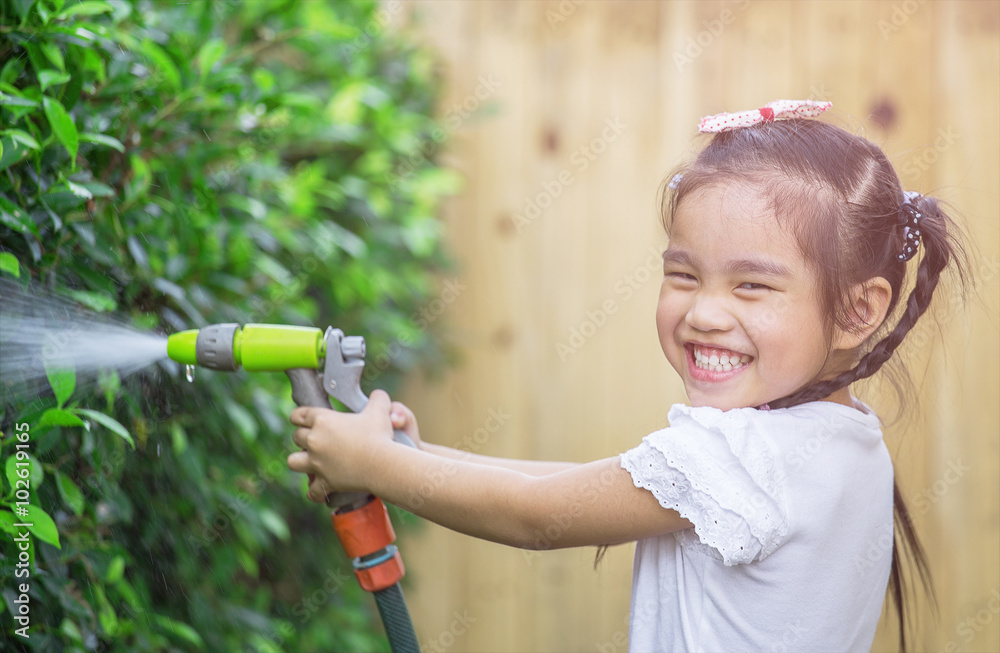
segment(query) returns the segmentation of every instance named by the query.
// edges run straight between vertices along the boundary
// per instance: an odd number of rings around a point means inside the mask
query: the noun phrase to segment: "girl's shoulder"
[[[737,408],[724,411],[710,406],[694,407],[682,404],[674,404],[668,413],[668,419],[671,428],[680,429],[690,428],[715,430],[734,435],[754,432],[768,434],[793,433],[800,436],[804,433],[815,432],[827,433],[847,431],[862,437],[882,438],[881,421],[877,414],[860,400],[854,399],[855,407],[828,401],[815,401],[787,408],[764,410],[753,408]]]
[[[693,547],[723,560],[726,566],[762,560],[775,551],[795,528],[790,503],[808,494],[821,476],[828,479],[860,465],[891,477],[892,472],[876,414],[859,402],[859,409],[830,402],[815,402],[769,411],[745,408],[723,411],[717,408],[673,405],[668,414],[670,426],[646,435],[639,446],[621,455],[621,466],[630,473],[636,486],[650,490],[665,508],[674,509],[694,525],[694,529],[673,534],[682,546]]]

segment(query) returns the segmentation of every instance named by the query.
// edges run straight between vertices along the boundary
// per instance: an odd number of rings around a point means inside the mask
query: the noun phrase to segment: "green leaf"
[[[64,368],[57,368],[50,365],[43,354],[43,363],[48,379],[56,397],[58,407],[61,408],[72,394],[75,388],[75,370]],[[62,347],[68,347],[69,343],[62,343]]]
[[[125,186],[125,196],[126,200],[131,201],[136,200],[147,192],[151,183],[152,175],[149,166],[145,160],[137,154],[133,154],[129,157],[132,177]]]
[[[85,506],[85,501],[82,492],[72,479],[62,472],[56,471],[56,485],[60,495],[65,503],[73,512],[77,516],[81,515]]]
[[[242,570],[249,576],[255,578],[259,578],[259,565],[257,557],[245,548],[239,547],[236,552]]]
[[[34,3],[34,0],[13,0],[13,7],[23,21],[26,18]]]
[[[134,450],[135,447],[134,440],[128,431],[123,425],[113,418],[103,413],[89,409],[77,408],[73,412],[87,416],[115,433],[123,438],[131,445]]]
[[[65,214],[85,203],[93,195],[88,191],[75,184],[76,189],[71,189],[66,180],[52,186],[41,196],[42,203],[51,214]]]
[[[290,533],[286,522],[281,516],[272,510],[265,508],[260,512],[259,516],[263,525],[277,537],[286,542],[290,537]]]
[[[43,483],[45,476],[44,470],[42,464],[33,455],[29,454],[27,459],[30,463],[30,476],[33,493]]]
[[[63,54],[55,42],[42,41],[38,45],[39,48],[50,62],[54,64],[60,71],[65,71],[65,64]]]
[[[254,260],[255,267],[261,272],[272,279],[281,286],[288,286],[294,281],[294,277],[290,271],[273,258],[263,253],[258,253]]]
[[[0,106],[11,107],[29,107],[36,108],[40,105],[37,102],[24,97],[13,95],[8,93],[0,92]]]
[[[83,199],[88,200],[93,198],[93,194],[85,187],[66,179],[65,183],[68,189],[76,196]]]
[[[95,133],[83,133],[79,135],[79,140],[85,142],[89,142],[107,146],[117,150],[118,151],[124,153],[126,147],[119,140],[105,134]]]
[[[60,631],[74,643],[78,645],[82,650],[83,642],[83,636],[77,624],[76,624],[67,617],[62,620],[60,627]]]
[[[27,147],[36,150],[42,149],[37,140],[28,133],[20,129],[8,129],[6,130],[0,131],[0,136],[9,136],[10,139]]]
[[[16,482],[19,480],[28,480],[30,487],[33,474],[33,462],[30,456],[25,460],[19,462],[15,455],[9,455],[5,462],[5,475],[9,485],[12,490],[16,489]],[[27,470],[27,476],[21,476],[18,474],[19,470]]]
[[[68,73],[50,70],[43,70],[38,73],[38,77],[39,85],[42,91],[46,90],[49,86],[64,84],[72,79]]]
[[[86,427],[86,423],[75,414],[67,410],[59,408],[47,409],[39,419],[37,426],[40,429],[52,426],[81,427]]]
[[[0,171],[1,171],[17,163],[29,154],[31,149],[9,137],[2,137],[0,140]]]
[[[180,89],[181,85],[181,78],[180,73],[173,61],[164,49],[153,41],[147,38],[142,41],[139,48],[140,52],[146,56],[153,63],[153,68],[161,74],[169,90],[176,91]]]
[[[153,615],[154,620],[161,629],[165,632],[181,639],[187,643],[200,648],[204,648],[204,643],[198,632],[186,624],[171,619],[161,615]]]
[[[97,593],[101,596],[100,605],[98,615],[99,621],[102,627],[103,632],[108,636],[113,637],[119,633],[119,624],[117,616],[114,609],[103,595],[103,589],[99,588]]]
[[[92,197],[110,197],[115,195],[115,190],[106,184],[99,182],[88,182],[79,184],[90,193]]]
[[[119,605],[123,607],[131,607],[136,613],[142,609],[143,604],[138,594],[128,580],[121,580],[115,588],[123,600]]]
[[[355,80],[343,85],[327,105],[325,115],[333,124],[346,125],[353,125],[359,122],[362,112],[361,99],[366,87],[365,82]]]
[[[267,68],[255,67],[252,74],[252,78],[255,84],[262,93],[267,94],[274,88],[275,82],[274,76]]]
[[[199,51],[196,57],[196,63],[200,73],[200,77],[203,78],[209,73],[212,67],[222,56],[225,52],[226,48],[226,43],[217,37],[206,42]]]
[[[15,535],[17,534],[17,528],[13,525],[19,522],[12,512],[6,510],[0,509],[0,529],[10,534]]]
[[[21,233],[29,232],[38,235],[38,230],[37,226],[27,213],[18,206],[6,199],[0,196],[0,221],[12,229]]]
[[[243,438],[248,442],[255,440],[258,433],[258,424],[250,412],[243,406],[230,399],[227,399],[224,406],[227,413],[233,421]]]
[[[55,546],[61,548],[58,531],[54,522],[47,512],[38,506],[30,503],[27,507],[28,513],[27,517],[22,518],[22,522],[28,524],[27,529],[39,539]]]
[[[91,291],[72,290],[67,292],[68,295],[80,303],[97,312],[114,312],[117,308],[117,304],[114,299],[105,295]]]
[[[95,49],[86,49],[83,54],[83,58],[79,65],[82,70],[93,74],[95,81],[103,84],[106,80],[106,64],[99,54],[95,53]],[[74,30],[75,36],[88,40],[98,40],[98,35],[89,29],[85,28],[84,25],[97,30],[99,34],[104,34],[102,26],[92,24],[92,23],[77,25]]]
[[[170,429],[172,445],[175,452],[178,456],[184,453],[188,445],[187,435],[183,427],[177,422],[173,422]]]
[[[125,559],[121,556],[116,556],[109,565],[106,573],[104,579],[106,583],[111,584],[117,583],[122,578],[125,567]]]
[[[99,0],[86,0],[78,4],[72,5],[56,16],[57,19],[62,20],[74,16],[87,16],[100,14],[113,11],[113,7],[106,2]]]
[[[294,91],[290,91],[281,94],[276,100],[279,104],[311,111],[322,108],[322,102],[317,96],[307,93]]]
[[[0,270],[18,278],[20,277],[20,271],[19,262],[15,255],[5,252],[0,252]]]
[[[71,161],[75,161],[79,143],[79,136],[73,120],[59,101],[44,95],[43,100],[44,110],[49,123],[54,133],[70,154]]]

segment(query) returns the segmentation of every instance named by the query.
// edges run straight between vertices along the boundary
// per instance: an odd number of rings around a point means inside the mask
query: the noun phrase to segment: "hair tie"
[[[911,202],[923,196],[918,192],[912,191],[904,191],[904,202],[900,205],[898,213],[898,220],[903,229],[904,244],[902,250],[897,256],[897,260],[904,263],[910,260],[915,254],[920,243],[921,235],[919,224],[923,216],[919,209]]]
[[[776,100],[758,109],[733,113],[722,113],[702,118],[699,125],[699,132],[706,133],[715,133],[728,131],[761,123],[767,123],[783,119],[805,118],[816,117],[829,109],[833,104],[828,101],[800,100]]]

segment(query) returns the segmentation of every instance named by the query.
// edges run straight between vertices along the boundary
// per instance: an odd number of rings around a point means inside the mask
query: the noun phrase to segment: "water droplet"
[[[185,367],[187,381],[193,383],[194,379],[195,366],[188,363]]]

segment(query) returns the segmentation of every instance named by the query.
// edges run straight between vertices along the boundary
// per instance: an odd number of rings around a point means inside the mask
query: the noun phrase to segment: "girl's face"
[[[692,406],[712,406],[723,410],[761,405],[789,394],[817,378],[829,359],[830,347],[815,274],[798,248],[793,234],[781,226],[767,205],[768,199],[752,187],[717,184],[697,189],[683,198],[676,210],[670,232],[670,244],[664,255],[664,275],[657,311],[657,326],[662,350],[683,381]]]

